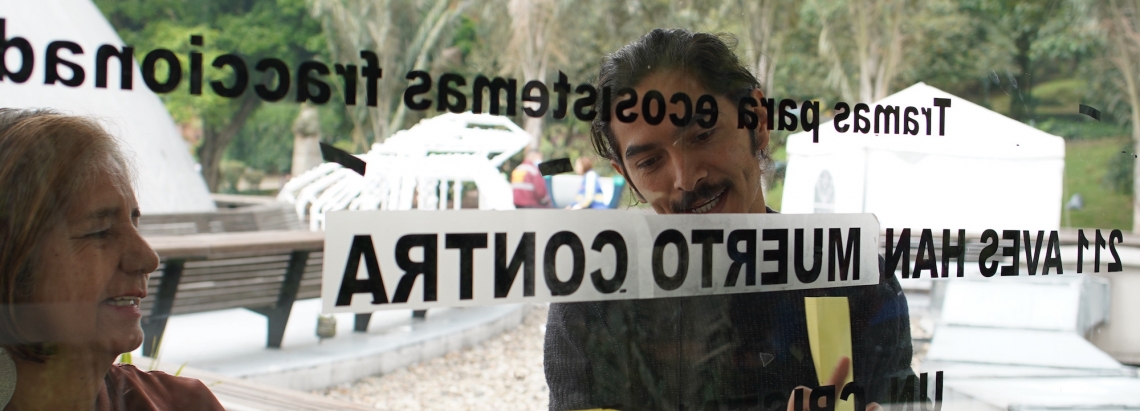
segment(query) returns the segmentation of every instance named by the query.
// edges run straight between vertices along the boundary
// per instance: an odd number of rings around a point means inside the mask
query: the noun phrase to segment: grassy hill
[[[1131,149],[1126,154],[1121,152],[1128,142],[1128,138],[1102,138],[1086,140],[1070,140],[1066,142],[1066,153],[1062,207],[1074,193],[1079,193],[1083,198],[1085,207],[1081,210],[1070,211],[1062,209],[1062,226],[1093,228],[1118,228],[1124,230],[1132,230],[1132,201],[1129,195],[1113,192],[1104,181],[1108,164],[1114,156],[1132,156]]]

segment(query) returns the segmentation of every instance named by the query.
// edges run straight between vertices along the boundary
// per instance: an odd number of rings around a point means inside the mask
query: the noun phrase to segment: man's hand
[[[841,357],[833,371],[831,377],[824,386],[834,386],[836,395],[835,401],[837,402],[841,396],[845,381],[849,373],[851,360],[847,357]],[[804,386],[800,386],[794,389],[789,399],[787,407],[787,411],[795,411],[796,390],[803,389],[803,409],[799,411],[808,411],[811,409],[809,402],[812,390]],[[881,411],[882,407],[877,403],[872,402],[866,405],[866,411]],[[821,403],[816,405],[821,407],[825,405],[826,398],[820,398]],[[833,403],[830,408],[834,409]]]

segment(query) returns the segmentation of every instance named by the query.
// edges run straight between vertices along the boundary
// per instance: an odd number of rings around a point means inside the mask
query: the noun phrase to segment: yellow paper
[[[836,397],[840,397],[844,386],[853,380],[854,370],[852,351],[850,317],[848,301],[847,297],[805,297],[805,309],[810,347],[820,387],[831,379],[831,375],[842,356],[852,360],[848,374],[843,384],[836,387]],[[854,401],[838,400],[835,411],[854,411]]]

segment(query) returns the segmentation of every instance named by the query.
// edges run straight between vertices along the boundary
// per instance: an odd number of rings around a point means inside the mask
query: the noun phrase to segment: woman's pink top
[[[124,364],[113,364],[105,378],[106,390],[100,393],[95,407],[99,411],[171,410],[184,411],[215,410],[224,411],[223,407],[208,388],[200,381],[196,379],[174,376],[158,371],[141,371],[132,365]]]

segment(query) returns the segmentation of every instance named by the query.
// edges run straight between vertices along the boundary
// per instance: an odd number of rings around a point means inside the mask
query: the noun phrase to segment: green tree
[[[1111,91],[1115,99],[1127,103],[1119,105],[1127,107],[1124,116],[1131,125],[1131,131],[1133,142],[1132,154],[1137,152],[1136,147],[1140,147],[1140,0],[1106,0],[1096,3],[1096,14],[1106,35],[1108,46],[1103,58],[1108,62],[1108,70],[1104,71],[1115,86]],[[1140,159],[1134,157],[1131,164],[1133,204],[1133,232],[1140,232],[1140,187],[1140,167],[1136,166]],[[1117,166],[1110,170],[1126,170],[1130,167]]]
[[[336,59],[356,59],[361,50],[377,50],[379,62],[384,71],[385,80],[378,84],[379,100],[375,106],[359,105],[349,111],[347,115],[353,124],[352,140],[358,150],[365,150],[369,134],[374,142],[379,142],[391,134],[403,128],[409,114],[401,99],[405,84],[402,80],[406,72],[414,70],[428,70],[442,48],[450,45],[445,43],[447,29],[453,27],[474,0],[387,1],[381,0],[306,0],[312,7],[312,14],[322,25],[327,35],[326,50]]]
[[[202,138],[196,152],[206,182],[211,191],[217,191],[221,182],[220,163],[228,146],[264,103],[252,90],[255,84],[267,83],[271,88],[279,79],[260,79],[252,69],[262,58],[279,58],[292,68],[297,67],[300,62],[316,58],[324,43],[319,23],[308,15],[304,0],[204,0],[192,2],[169,0],[95,0],[96,4],[116,29],[125,42],[134,46],[139,57],[154,49],[163,48],[174,51],[179,57],[184,71],[189,71],[189,55],[191,51],[202,52],[205,65],[204,85],[216,79],[233,85],[229,70],[214,70],[209,66],[216,56],[229,53],[239,55],[251,71],[251,84],[241,96],[233,99],[218,96],[206,85],[201,95],[190,95],[188,81],[183,81],[177,90],[162,96],[164,103],[178,122],[184,123],[196,120],[201,122]],[[203,35],[204,44],[196,47],[190,44],[191,35]],[[190,73],[183,73],[183,79],[187,79]]]
[[[1008,111],[1010,117],[1022,121],[1028,121],[1033,115],[1033,88],[1040,81],[1037,77],[1041,70],[1042,62],[1046,61],[1050,54],[1068,46],[1074,38],[1072,28],[1079,14],[1073,8],[1081,3],[1058,0],[1039,1],[1033,0],[966,0],[961,3],[961,9],[976,20],[981,39],[994,47],[994,51],[1007,57],[1003,61],[996,59],[995,63],[1004,65],[1005,71],[997,67],[990,68],[1000,83],[1001,70],[1005,72],[1006,92],[1011,95]]]

